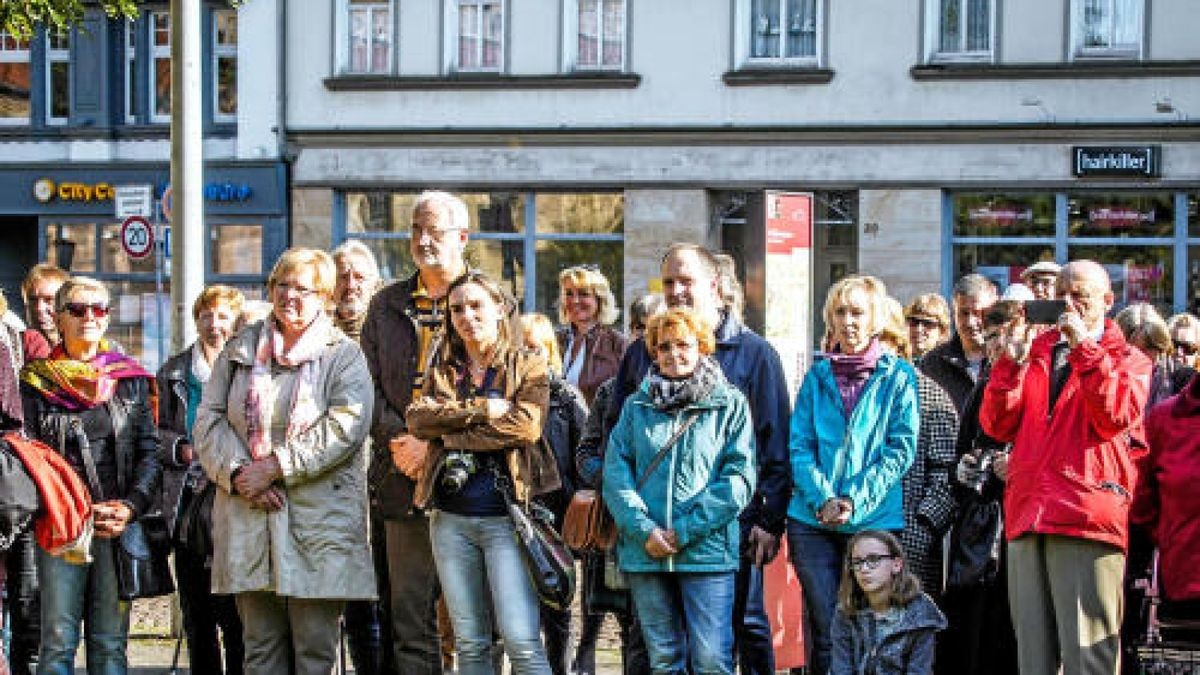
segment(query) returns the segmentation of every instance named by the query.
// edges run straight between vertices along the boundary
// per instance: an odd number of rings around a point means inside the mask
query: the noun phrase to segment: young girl
[[[848,543],[839,593],[837,614],[832,629],[832,654],[831,675],[925,675],[932,672],[935,648],[935,633],[946,626],[945,618],[927,595],[921,591],[919,581],[907,570],[899,541],[890,532],[867,530],[855,534]]]

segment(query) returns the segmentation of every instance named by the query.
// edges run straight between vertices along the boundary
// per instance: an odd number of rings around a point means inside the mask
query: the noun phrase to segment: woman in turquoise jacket
[[[789,507],[788,537],[791,558],[803,590],[813,641],[810,670],[815,675],[827,675],[830,663],[830,626],[835,613],[841,563],[850,537],[861,530],[902,530],[904,526],[902,479],[915,457],[919,415],[916,373],[906,361],[882,351],[877,338],[883,315],[881,309],[886,293],[883,283],[872,276],[851,276],[831,287],[823,313],[830,331],[827,357],[810,368],[799,391],[791,420],[790,453],[794,492]]]
[[[603,495],[618,527],[617,559],[627,576],[653,670],[657,674],[732,673],[734,576],[738,566],[739,516],[754,492],[753,432],[747,401],[723,376],[720,366],[709,356],[716,347],[711,327],[689,308],[676,308],[651,319],[644,338],[656,362],[636,393],[626,401],[605,453]]]

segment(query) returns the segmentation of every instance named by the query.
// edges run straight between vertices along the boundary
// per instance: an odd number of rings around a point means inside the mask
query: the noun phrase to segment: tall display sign
[[[789,392],[794,396],[810,362],[813,339],[811,332],[813,304],[812,283],[813,197],[812,193],[767,192],[765,196],[765,335],[779,353],[788,379]]]

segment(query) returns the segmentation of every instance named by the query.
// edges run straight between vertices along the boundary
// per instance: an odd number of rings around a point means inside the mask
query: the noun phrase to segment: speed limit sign
[[[120,231],[122,247],[128,256],[135,259],[141,259],[146,257],[152,252],[154,244],[154,236],[153,229],[146,218],[139,216],[131,216],[124,220]]]

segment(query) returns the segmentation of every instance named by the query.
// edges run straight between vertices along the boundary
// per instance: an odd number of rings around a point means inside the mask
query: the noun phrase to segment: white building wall
[[[280,55],[281,37],[277,21],[283,0],[255,0],[240,5],[238,9],[239,34],[238,53],[238,101],[236,158],[250,160],[278,157],[281,144],[278,134],[281,125],[280,116]]]

